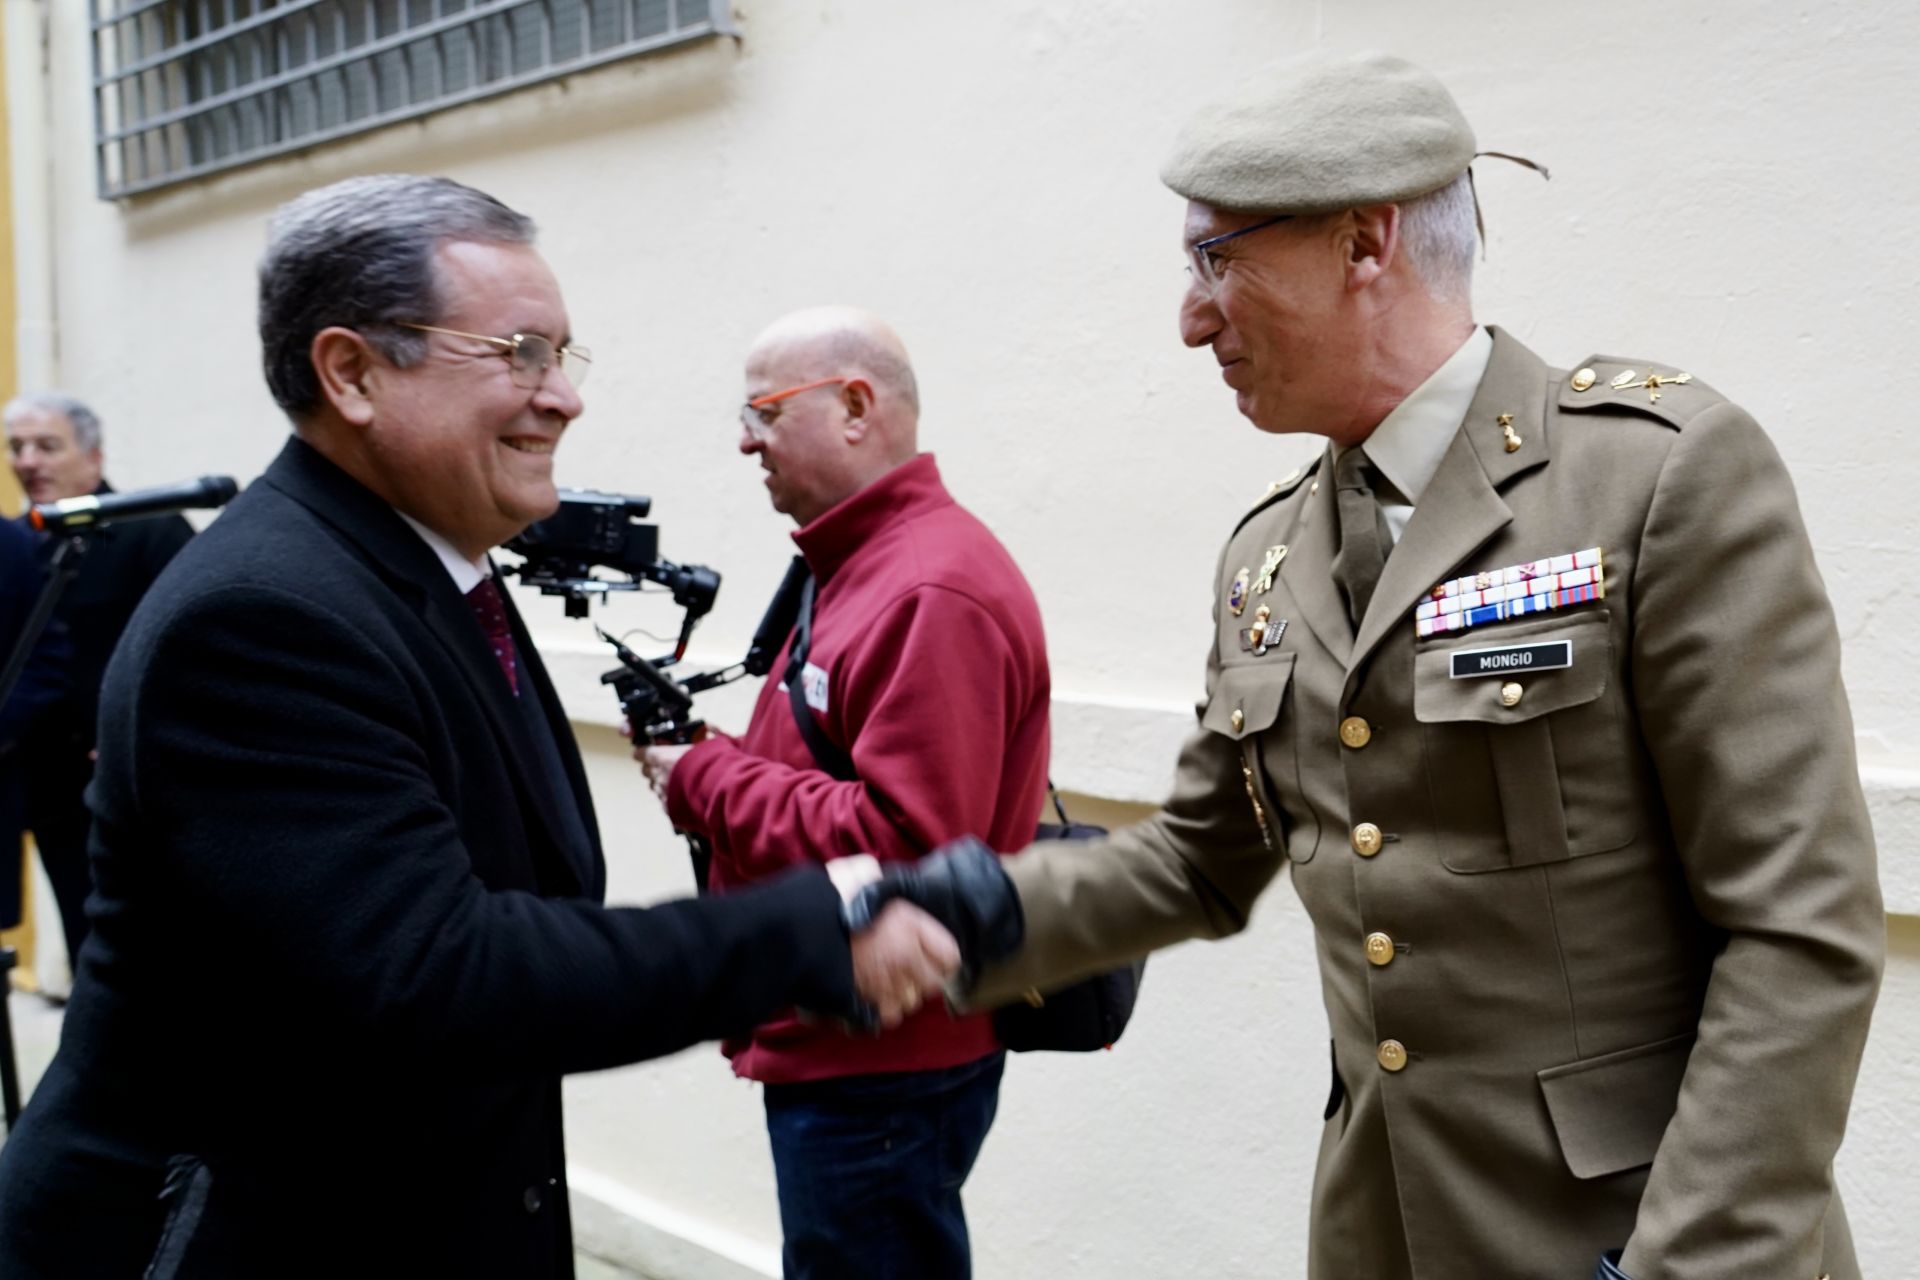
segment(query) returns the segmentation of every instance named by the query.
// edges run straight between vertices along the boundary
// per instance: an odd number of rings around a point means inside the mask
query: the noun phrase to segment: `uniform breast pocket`
[[[1293,862],[1302,863],[1312,859],[1319,830],[1302,801],[1294,717],[1288,710],[1295,655],[1287,652],[1221,670],[1202,718],[1203,727],[1235,741],[1248,799],[1269,847],[1282,846]]]
[[[1456,872],[1478,872],[1553,862],[1618,849],[1633,841],[1643,807],[1633,744],[1616,673],[1608,613],[1603,608],[1571,617],[1489,627],[1415,654],[1415,714],[1423,729],[1429,780],[1444,864]]]

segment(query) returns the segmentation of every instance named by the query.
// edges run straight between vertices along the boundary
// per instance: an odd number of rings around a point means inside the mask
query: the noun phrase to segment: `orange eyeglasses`
[[[742,406],[740,417],[743,426],[754,440],[764,440],[772,429],[779,416],[778,410],[769,415],[766,409],[803,392],[830,385],[842,385],[856,379],[842,376],[815,380],[751,399]]]

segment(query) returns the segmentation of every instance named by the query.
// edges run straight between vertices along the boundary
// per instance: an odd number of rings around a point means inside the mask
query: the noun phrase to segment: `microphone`
[[[804,557],[796,555],[792,560],[779,588],[763,616],[743,663],[747,674],[757,676],[768,674],[780,649],[794,629],[798,615],[801,595],[811,571]]]
[[[129,492],[84,496],[33,506],[27,520],[32,527],[55,536],[77,535],[117,521],[155,517],[190,509],[222,507],[238,493],[238,486],[231,476],[205,476],[195,481]]]

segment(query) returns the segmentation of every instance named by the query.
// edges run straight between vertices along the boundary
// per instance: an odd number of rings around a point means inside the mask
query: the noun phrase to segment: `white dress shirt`
[[[491,576],[491,568],[486,556],[474,561],[468,560],[444,537],[412,517],[395,509],[397,515],[413,529],[436,555],[446,569],[460,593],[463,597],[485,579]]]

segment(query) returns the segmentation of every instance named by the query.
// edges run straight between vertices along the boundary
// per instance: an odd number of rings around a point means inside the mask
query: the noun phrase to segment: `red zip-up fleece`
[[[852,757],[858,780],[840,782],[819,768],[800,734],[784,684],[785,652],[777,660],[742,739],[712,738],[688,750],[669,776],[667,809],[675,825],[712,841],[711,888],[718,893],[795,866],[867,851],[884,861],[917,858],[947,840],[973,833],[1005,853],[1030,845],[1044,800],[1049,757],[1050,680],[1040,613],[1027,582],[999,540],[947,494],[932,454],[920,454],[829,510],[793,535],[818,584],[807,680],[815,722]],[[878,1037],[785,1017],[756,1029],[749,1041],[723,1044],[738,1076],[784,1083],[872,1073],[939,1069],[973,1061],[999,1048],[986,1014],[956,1018],[938,1000]]]

